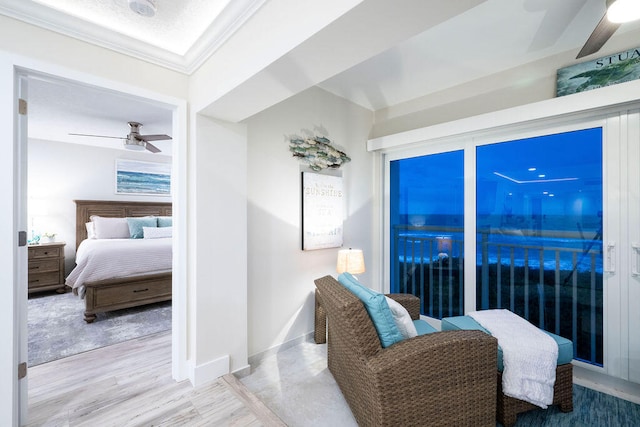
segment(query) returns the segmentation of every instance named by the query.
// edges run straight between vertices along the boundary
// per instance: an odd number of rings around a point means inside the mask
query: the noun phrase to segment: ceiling
[[[143,59],[181,72],[190,73],[200,65],[255,13],[266,0],[150,0],[158,7],[153,17],[140,16],[130,9],[128,0],[0,0],[0,13],[45,28]]]
[[[605,0],[488,0],[468,2],[467,10],[357,64],[332,75],[317,86],[374,111],[394,106],[490,75],[559,54],[567,54],[566,65],[576,63],[575,56],[604,14]],[[141,17],[129,10],[126,0],[0,0],[0,13],[188,74],[192,72],[268,1],[264,0],[154,0],[158,11],[154,18]],[[166,108],[129,97],[92,88],[39,80],[30,86],[30,136],[68,141],[68,132],[125,135],[128,131],[127,120],[143,122],[142,133],[171,133],[171,112]],[[640,21],[622,25],[609,43],[627,33],[640,36]],[[449,0],[432,0],[429,5],[446,4]]]
[[[375,111],[433,93],[563,52],[576,53],[566,58],[566,66],[589,59],[575,60],[575,56],[605,13],[605,0],[488,0],[471,9],[420,34],[320,84],[322,88]],[[629,31],[640,29],[640,21],[622,25],[614,35],[611,40]]]
[[[156,103],[151,103],[144,99],[138,99],[128,94],[106,91],[98,88],[85,86],[58,80],[34,78],[29,81],[28,99],[29,103],[28,133],[30,138],[95,146],[100,147],[124,149],[122,140],[68,135],[72,133],[102,135],[113,137],[126,137],[130,130],[128,122],[135,121],[143,125],[140,129],[140,134],[163,134],[172,135],[172,110]],[[160,140],[151,142],[165,155],[170,155],[172,150],[171,141]]]

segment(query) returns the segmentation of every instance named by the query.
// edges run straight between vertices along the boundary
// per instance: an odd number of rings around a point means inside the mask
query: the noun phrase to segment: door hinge
[[[23,362],[18,365],[18,378],[19,380],[25,378],[27,375],[27,363],[25,362]]]
[[[21,115],[27,115],[27,101],[23,99],[19,98],[21,99],[18,99],[18,113]]]
[[[28,242],[27,239],[27,232],[25,231],[18,231],[18,246],[21,247],[26,246]]]

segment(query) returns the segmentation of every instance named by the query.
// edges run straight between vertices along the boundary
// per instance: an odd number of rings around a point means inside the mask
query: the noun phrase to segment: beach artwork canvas
[[[171,164],[139,161],[135,160],[116,159],[116,194],[156,195],[159,196],[170,196],[171,192]]]

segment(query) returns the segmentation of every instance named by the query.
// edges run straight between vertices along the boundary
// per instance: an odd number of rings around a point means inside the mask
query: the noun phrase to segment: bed
[[[113,248],[119,258],[115,257],[114,265],[123,265],[119,273],[109,273],[104,277],[86,274],[85,269],[102,270],[101,265],[90,264],[89,259],[101,260],[97,255],[85,255],[93,244],[92,239],[87,240],[88,234],[86,223],[91,222],[91,216],[97,216],[103,218],[129,218],[153,216],[158,217],[170,217],[172,212],[170,203],[75,200],[76,208],[76,248],[81,259],[69,276],[67,284],[73,288],[74,293],[84,297],[85,303],[84,320],[88,323],[94,322],[100,313],[170,300],[172,296],[172,274],[170,268],[170,260],[168,265],[160,266],[148,261],[155,258],[149,239],[105,239],[104,243]],[[133,256],[141,261],[136,264],[149,265],[148,271],[134,271],[127,269],[123,260]],[[140,244],[138,256],[128,250],[125,240],[130,240]],[[170,238],[155,239],[160,247],[169,244],[169,257],[171,251]],[[107,250],[99,247],[98,252]]]

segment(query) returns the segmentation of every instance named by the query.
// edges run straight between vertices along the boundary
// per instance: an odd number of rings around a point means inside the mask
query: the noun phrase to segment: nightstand
[[[50,290],[56,290],[61,293],[65,292],[64,259],[64,242],[54,242],[28,246],[28,293]]]

